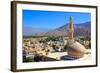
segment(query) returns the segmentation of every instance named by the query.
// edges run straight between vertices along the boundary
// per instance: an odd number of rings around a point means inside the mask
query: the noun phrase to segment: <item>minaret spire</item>
[[[69,26],[68,30],[69,34],[69,39],[73,39],[72,40],[74,39],[74,34],[73,36],[74,32],[74,27],[72,17],[70,16],[69,22]]]

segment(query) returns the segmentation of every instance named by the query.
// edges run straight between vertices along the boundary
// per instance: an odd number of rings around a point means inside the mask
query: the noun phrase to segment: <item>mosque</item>
[[[68,47],[69,45],[68,51],[67,51],[69,56],[73,57],[82,58],[87,51],[88,50],[84,47],[85,46],[79,43],[80,42],[75,41],[74,36],[74,26],[73,21],[71,16],[70,18],[68,30],[68,38],[69,36],[68,43]]]

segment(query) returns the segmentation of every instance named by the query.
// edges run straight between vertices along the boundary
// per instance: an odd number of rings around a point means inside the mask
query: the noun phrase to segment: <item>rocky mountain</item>
[[[91,34],[91,25],[90,24],[92,23],[88,22],[84,22],[86,23],[76,24],[74,24],[74,35],[77,36],[87,36]],[[54,30],[49,31],[45,33],[45,36],[67,36],[68,34],[68,24],[66,24],[62,26],[58,28],[57,28]]]
[[[34,36],[67,36],[68,35],[68,24],[66,24],[62,26],[52,30],[48,30],[48,29],[33,29],[32,27],[31,29],[27,29],[26,27],[24,30],[26,30],[26,31],[24,31],[24,34],[26,34],[26,35],[30,35],[30,34]],[[91,35],[91,22],[85,22],[86,23],[74,24],[74,34],[75,36],[88,36]],[[27,30],[26,29],[27,29]]]

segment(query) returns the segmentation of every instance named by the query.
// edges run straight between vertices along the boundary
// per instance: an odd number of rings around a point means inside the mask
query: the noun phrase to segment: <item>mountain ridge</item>
[[[91,25],[90,24],[92,23],[88,22],[84,22],[86,23],[76,24],[74,24],[74,35],[79,36],[85,36],[87,33],[87,36],[90,35],[91,30],[90,32],[91,29]],[[47,32],[46,35],[59,36],[67,36],[68,34],[68,24],[66,24],[62,26],[55,29],[55,30]],[[49,34],[48,35],[48,33],[49,33]]]
[[[68,24],[64,24],[66,25],[63,25],[55,29],[46,31],[44,33],[41,29],[40,32],[38,32],[32,35],[35,36],[67,36],[68,34]],[[87,36],[91,35],[91,22],[89,21],[87,22],[86,22],[78,24],[74,24],[74,35],[77,36]]]

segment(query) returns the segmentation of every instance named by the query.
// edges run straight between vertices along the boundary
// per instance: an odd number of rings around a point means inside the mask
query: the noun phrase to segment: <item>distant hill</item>
[[[84,23],[78,24],[74,24],[74,35],[77,36],[86,36],[87,34],[87,36],[91,34],[91,23],[90,22],[86,22]],[[68,24],[66,24],[62,26],[57,28],[54,30],[46,32],[45,35],[48,36],[46,35],[53,36],[67,36],[68,34]]]
[[[68,34],[68,24],[66,24],[62,26],[52,30],[48,30],[38,29],[34,29],[32,30],[31,28],[31,35],[36,36],[67,36]],[[90,36],[91,34],[91,22],[84,22],[86,23],[74,24],[74,35],[77,36]],[[29,29],[28,31],[30,32]],[[24,31],[24,33],[25,33],[25,32]],[[28,34],[29,36],[29,33]]]
[[[90,36],[91,34],[91,23],[90,22],[86,22],[81,24],[76,24],[75,27],[75,31],[74,32],[76,33],[73,33],[77,36]]]
[[[27,27],[24,26],[23,29],[23,35],[26,36],[38,36],[45,35],[46,31],[47,32],[51,30],[44,28],[39,28]]]

